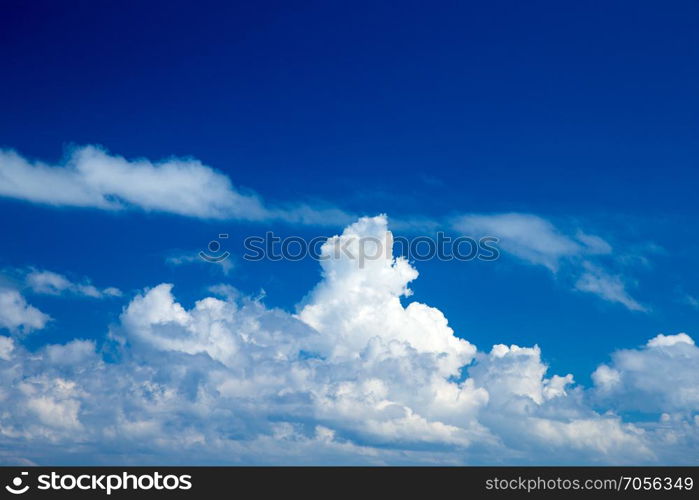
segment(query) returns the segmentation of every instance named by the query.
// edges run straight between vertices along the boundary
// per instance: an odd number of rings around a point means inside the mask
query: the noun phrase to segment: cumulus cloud
[[[25,283],[34,293],[54,295],[69,294],[94,298],[114,297],[118,297],[122,295],[121,291],[114,287],[107,287],[103,289],[99,289],[92,285],[89,280],[84,279],[79,283],[70,281],[66,276],[50,271],[45,270],[41,271],[37,270],[33,270],[25,275]]]
[[[597,398],[606,403],[621,410],[636,410],[650,412],[682,413],[691,417],[699,412],[699,349],[690,336],[684,333],[673,335],[659,335],[649,340],[642,348],[619,350],[612,355],[612,362],[598,367],[592,376],[595,385]]]
[[[512,455],[526,457],[535,463],[546,463],[545,459],[534,460],[530,458],[555,453],[557,463],[634,463],[651,461],[656,458],[650,444],[642,435],[643,431],[633,424],[625,423],[615,414],[598,414],[585,401],[583,389],[574,385],[573,375],[545,377],[548,369],[541,359],[541,351],[537,345],[531,348],[515,346],[495,345],[488,354],[479,354],[477,363],[469,368],[468,372],[476,385],[484,387],[490,396],[489,405],[480,415],[481,422],[498,435]]]
[[[417,270],[403,258],[394,259],[390,249],[383,245],[383,258],[358,261],[346,256],[375,255],[374,250],[365,248],[369,242],[386,242],[387,224],[385,217],[363,218],[346,229],[342,235],[333,237],[326,241],[321,250],[322,254],[323,281],[310,293],[298,315],[301,320],[320,331],[332,331],[341,342],[333,342],[332,351],[323,354],[337,359],[352,358],[374,338],[379,338],[386,345],[394,341],[406,343],[419,353],[440,355],[438,363],[444,375],[455,375],[460,367],[469,363],[475,353],[475,348],[465,340],[457,338],[441,311],[418,302],[412,302],[405,308],[399,298],[411,295],[408,284],[419,276]],[[336,248],[342,248],[348,252],[334,259]]]
[[[624,281],[620,275],[612,275],[599,264],[594,263],[594,258],[612,254],[613,249],[609,243],[599,236],[586,233],[579,229],[568,235],[548,220],[532,214],[507,213],[505,214],[469,214],[458,216],[452,220],[452,227],[462,233],[494,236],[499,239],[499,248],[528,263],[545,267],[554,273],[570,275],[574,282],[573,289],[594,294],[607,301],[618,303],[633,311],[643,311],[647,309],[629,295]]]
[[[60,165],[52,165],[28,160],[13,150],[0,150],[0,195],[55,206],[88,207],[113,211],[136,207],[148,211],[164,212],[185,216],[214,219],[236,219],[253,221],[274,220],[321,225],[346,223],[350,217],[337,208],[315,209],[303,204],[286,207],[267,207],[257,194],[235,188],[227,176],[192,158],[172,158],[156,162],[145,159],[130,160],[109,153],[97,146],[74,147]]]
[[[0,288],[0,328],[4,328],[14,332],[28,333],[32,331],[42,329],[51,318],[46,314],[35,307],[28,304],[25,298],[17,290],[5,288]]]
[[[323,278],[301,303],[295,314],[266,307],[261,301],[244,297],[227,286],[216,286],[216,297],[204,297],[188,308],[177,301],[172,284],[161,284],[139,293],[124,310],[100,348],[93,342],[78,339],[63,345],[47,345],[32,354],[10,337],[0,337],[0,401],[9,411],[0,412],[0,458],[10,462],[73,463],[101,461],[109,463],[386,463],[650,463],[660,460],[690,463],[698,427],[686,419],[638,424],[625,422],[614,409],[600,413],[588,401],[592,396],[569,375],[549,374],[539,348],[498,345],[483,353],[453,331],[441,311],[410,299],[409,285],[419,274],[407,261],[390,255],[363,263],[332,251],[335,244],[357,245],[359,237],[387,238],[386,217],[363,218],[324,245]],[[653,351],[654,369],[673,370],[683,355],[685,375],[672,379],[676,392],[697,386],[692,340],[688,337],[655,337],[642,352]],[[609,381],[608,394],[623,394],[622,388],[637,375],[638,363],[624,363],[615,355],[606,375],[595,375],[596,382]],[[688,411],[693,402],[685,394],[676,404]],[[670,445],[668,429],[683,437]]]

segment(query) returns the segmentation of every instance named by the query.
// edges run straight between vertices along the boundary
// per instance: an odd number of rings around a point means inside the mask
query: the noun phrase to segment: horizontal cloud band
[[[31,162],[12,150],[0,150],[0,195],[55,206],[88,207],[109,210],[120,210],[135,207],[148,211],[165,212],[184,216],[213,219],[232,219],[252,221],[275,220],[305,224],[330,225],[346,224],[352,217],[335,208],[317,209],[301,204],[285,207],[268,207],[255,193],[246,193],[235,189],[228,177],[192,158],[173,158],[158,162],[141,159],[131,161],[119,156],[109,154],[102,148],[95,146],[73,147],[61,165],[49,165],[39,162]]]
[[[322,260],[323,278],[293,314],[268,308],[256,300],[210,297],[202,298],[189,311],[175,300],[171,284],[160,284],[133,298],[99,351],[93,341],[75,340],[64,345],[49,345],[32,354],[10,337],[0,337],[0,401],[0,456],[7,463],[83,463],[94,460],[113,463],[570,463],[693,463],[699,448],[699,404],[695,393],[699,383],[699,350],[687,334],[658,336],[642,348],[618,352],[594,373],[595,387],[587,390],[574,384],[572,375],[548,375],[539,348],[497,345],[485,353],[454,333],[441,311],[413,300],[404,306],[401,300],[410,295],[409,285],[419,274],[406,260],[389,255],[359,267],[355,261],[339,257]],[[334,240],[356,242],[358,237],[386,237],[386,217],[359,219]],[[630,410],[653,412],[654,419],[626,423],[618,412]],[[328,241],[327,252],[338,241]]]

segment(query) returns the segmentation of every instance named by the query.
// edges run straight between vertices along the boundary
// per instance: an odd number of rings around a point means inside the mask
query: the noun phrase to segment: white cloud
[[[634,410],[652,412],[682,413],[690,417],[699,411],[699,349],[690,336],[684,333],[673,335],[659,335],[648,341],[646,345],[638,349],[626,349],[615,352],[612,356],[612,362],[607,365],[601,365],[593,374],[597,397],[603,402],[621,410]]]
[[[10,337],[0,336],[0,359],[7,361],[9,360],[14,349],[14,342]]]
[[[539,405],[549,399],[566,395],[565,387],[573,382],[572,374],[564,377],[555,376],[551,379],[544,378],[547,368],[540,360],[540,350],[538,346],[531,348],[523,348],[516,345],[508,346],[500,344],[494,346],[488,356],[482,356],[479,363],[472,368],[469,373],[479,385],[485,387],[494,398],[524,397]],[[496,399],[491,398],[491,402],[497,403]]]
[[[89,360],[93,355],[96,347],[94,341],[75,339],[64,345],[47,345],[44,349],[45,358],[46,362],[52,365],[63,365],[78,366],[82,363]]]
[[[552,272],[569,276],[574,282],[573,289],[594,294],[605,300],[621,304],[631,310],[642,311],[647,309],[630,296],[620,275],[612,275],[600,264],[593,261],[599,257],[612,254],[613,250],[610,244],[599,236],[588,234],[579,229],[573,234],[567,234],[549,221],[536,215],[517,213],[504,214],[467,214],[452,219],[452,228],[464,234],[483,236],[494,236],[499,239],[498,247],[524,261],[531,264],[544,266]]]
[[[296,355],[301,346],[295,341],[295,335],[305,336],[315,333],[304,325],[280,312],[269,311],[257,301],[245,301],[241,306],[235,302],[208,297],[197,302],[192,310],[188,311],[175,301],[170,284],[161,284],[136,297],[122,314],[123,333],[126,340],[158,350],[193,354],[205,353],[213,359],[227,366],[241,368],[253,363],[253,359],[248,358],[250,351],[260,347],[260,355],[270,356],[274,359],[287,359]]]
[[[419,276],[417,272],[404,258],[393,259],[390,251],[382,258],[357,261],[339,253],[340,258],[332,258],[337,248],[345,249],[348,255],[361,256],[363,251],[358,247],[372,241],[386,241],[386,217],[364,218],[344,230],[343,235],[328,239],[322,248],[323,281],[307,297],[305,306],[299,311],[299,318],[319,331],[332,331],[336,339],[329,351],[322,354],[338,359],[352,358],[373,339],[377,339],[383,344],[388,345],[394,341],[404,343],[421,354],[439,355],[438,363],[444,375],[455,375],[460,367],[468,363],[475,354],[475,348],[465,340],[456,338],[441,311],[418,302],[411,302],[406,308],[401,304],[400,297],[410,295],[408,284]],[[364,249],[365,255],[374,255],[374,251]]]
[[[92,285],[87,279],[83,279],[81,283],[76,283],[71,281],[63,275],[49,271],[32,270],[26,275],[25,280],[26,284],[34,293],[54,295],[60,295],[66,293],[94,298],[114,297],[118,297],[122,295],[121,291],[114,287],[108,287],[103,289],[99,289]]]
[[[582,389],[573,385],[573,375],[546,377],[547,367],[541,360],[541,353],[539,347],[527,348],[516,346],[495,345],[489,354],[479,354],[477,362],[468,371],[476,386],[485,388],[490,396],[488,405],[480,415],[480,421],[496,434],[512,455],[520,454],[527,457],[537,457],[533,463],[635,463],[651,461],[655,458],[649,443],[640,436],[641,431],[635,425],[623,423],[619,417],[612,415],[600,415],[585,404]],[[510,463],[506,458],[502,463]]]
[[[685,333],[680,333],[673,335],[666,335],[660,334],[648,341],[647,346],[650,347],[666,347],[673,346],[678,344],[682,344],[695,345],[694,340]]]
[[[118,156],[111,156],[101,149],[93,146],[74,148],[62,166],[52,166],[41,163],[31,163],[13,151],[0,151],[0,193],[6,196],[54,205],[100,208],[110,210],[122,209],[128,206],[137,206],[145,209],[199,217],[223,218],[234,212],[246,213],[251,218],[262,218],[264,210],[257,197],[243,195],[234,190],[228,178],[193,159],[173,159],[157,163],[153,163],[145,159],[130,161]]]
[[[80,402],[75,399],[60,399],[50,396],[41,396],[37,397],[28,398],[26,405],[28,409],[36,415],[41,423],[49,427],[55,427],[73,430],[78,430],[81,426],[77,417],[80,406]]]
[[[507,213],[503,214],[470,214],[457,217],[452,224],[455,229],[465,234],[476,235],[487,235],[499,237],[499,246],[506,251],[530,263],[542,265],[553,271],[558,269],[563,259],[590,254],[611,253],[611,247],[603,239],[580,232],[574,237],[563,234],[551,222],[536,215],[517,213]]]
[[[612,246],[607,241],[596,235],[590,235],[578,230],[574,238],[583,244],[583,252],[587,255],[602,255],[611,254],[613,250]]]
[[[33,306],[29,305],[21,294],[17,290],[0,288],[0,328],[5,328],[11,331],[17,331],[27,333],[36,330],[42,329],[51,318]]]
[[[630,310],[637,311],[646,311],[646,308],[630,296],[626,289],[626,286],[620,275],[611,275],[602,269],[588,263],[584,263],[584,271],[575,283],[575,289],[581,291],[595,294],[608,301],[622,304]]]
[[[114,211],[135,207],[148,211],[163,212],[199,218],[248,220],[252,221],[275,220],[306,224],[331,225],[346,223],[351,217],[336,208],[317,209],[301,204],[285,207],[267,207],[257,195],[236,189],[226,175],[211,168],[192,158],[172,158],[157,162],[144,159],[130,160],[114,155],[97,146],[74,147],[61,165],[52,165],[30,161],[11,150],[0,150],[0,195],[55,206],[88,207]]]
[[[159,284],[132,299],[103,347],[111,362],[105,362],[93,342],[78,339],[64,345],[48,345],[32,354],[9,338],[0,337],[0,401],[7,410],[0,414],[0,456],[14,463],[20,458],[39,463],[75,463],[87,459],[111,463],[174,463],[183,455],[189,463],[621,463],[691,463],[699,446],[699,429],[690,417],[697,407],[692,395],[698,386],[696,348],[689,336],[655,337],[644,348],[615,354],[611,365],[594,373],[596,387],[590,395],[568,375],[549,375],[539,348],[495,345],[489,353],[478,353],[473,345],[454,334],[441,311],[415,301],[402,305],[418,272],[403,259],[384,258],[360,263],[343,255],[323,261],[323,278],[292,315],[243,297],[225,285],[214,289],[223,298],[205,297],[188,309],[176,300],[171,284]],[[652,410],[670,415],[649,422],[626,423],[614,412],[599,413],[587,402],[591,396],[598,402],[612,397],[606,408],[642,408],[650,399]],[[361,219],[336,238],[356,245],[357,236],[385,237],[386,218]],[[333,249],[331,239],[323,251]]]

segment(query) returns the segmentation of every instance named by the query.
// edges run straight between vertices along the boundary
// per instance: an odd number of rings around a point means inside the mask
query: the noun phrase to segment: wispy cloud
[[[695,309],[699,309],[699,299],[691,295],[687,294],[684,297],[684,302]]]
[[[611,246],[600,237],[577,231],[573,236],[565,234],[549,221],[533,214],[515,213],[503,214],[467,214],[455,218],[452,223],[453,228],[465,234],[482,234],[493,235],[499,238],[499,244],[502,249],[528,262],[545,266],[554,272],[558,269],[562,260],[588,255],[609,254],[612,250]]]
[[[575,287],[577,290],[595,294],[608,301],[621,304],[634,311],[647,311],[647,308],[643,306],[630,296],[626,289],[626,286],[621,276],[617,275],[611,275],[602,269],[585,261],[584,266],[585,270],[576,282]]]
[[[235,188],[228,176],[192,158],[175,158],[154,162],[147,159],[130,160],[111,154],[99,146],[74,147],[60,165],[53,165],[30,161],[13,150],[0,150],[0,195],[55,206],[88,207],[113,211],[133,208],[207,219],[232,219],[252,221],[276,220],[293,223],[319,225],[342,225],[351,220],[352,216],[335,207],[319,208],[300,203],[287,205],[269,206],[255,193]]]
[[[26,286],[30,288],[34,293],[43,294],[56,295],[69,294],[94,298],[117,297],[121,296],[122,292],[116,287],[108,287],[100,289],[91,284],[89,279],[85,278],[79,282],[74,282],[70,280],[65,276],[51,271],[45,271],[33,270],[26,274],[25,280]]]
[[[211,261],[205,261],[200,257],[199,252],[191,251],[193,252],[181,252],[172,254],[166,257],[165,261],[167,265],[178,266],[196,264],[201,264],[210,266],[211,264],[217,265],[224,275],[228,276],[235,266],[232,259],[230,257],[220,261],[209,262]]]
[[[647,311],[644,307],[629,295],[623,277],[619,274],[609,273],[598,260],[603,256],[613,256],[613,248],[605,239],[577,228],[569,232],[564,231],[548,220],[536,215],[519,213],[508,213],[504,214],[466,214],[454,218],[451,224],[454,229],[465,234],[493,235],[499,239],[498,245],[504,251],[530,264],[544,266],[554,273],[566,276],[573,281],[573,289],[594,294],[604,300],[621,304],[633,311]],[[620,256],[628,262],[628,255]]]

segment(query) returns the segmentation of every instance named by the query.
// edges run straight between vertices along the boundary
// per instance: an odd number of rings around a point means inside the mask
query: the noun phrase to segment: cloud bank
[[[496,345],[483,352],[453,331],[441,311],[410,299],[409,285],[419,274],[406,260],[390,256],[360,265],[354,259],[327,254],[320,283],[302,300],[295,314],[268,308],[259,301],[240,297],[229,287],[216,287],[219,296],[204,297],[188,309],[176,300],[172,284],[159,284],[133,297],[103,343],[77,339],[63,345],[50,345],[29,353],[15,337],[0,336],[0,459],[7,463],[315,463],[422,464],[505,463],[695,463],[699,446],[696,346],[687,334],[659,336],[641,348],[619,351],[595,372],[593,389],[576,385],[571,374],[549,374],[538,347]],[[354,244],[359,236],[386,236],[386,217],[362,218],[335,238]],[[649,417],[632,423],[622,418],[624,411],[646,411]],[[323,249],[331,254],[332,240]]]

